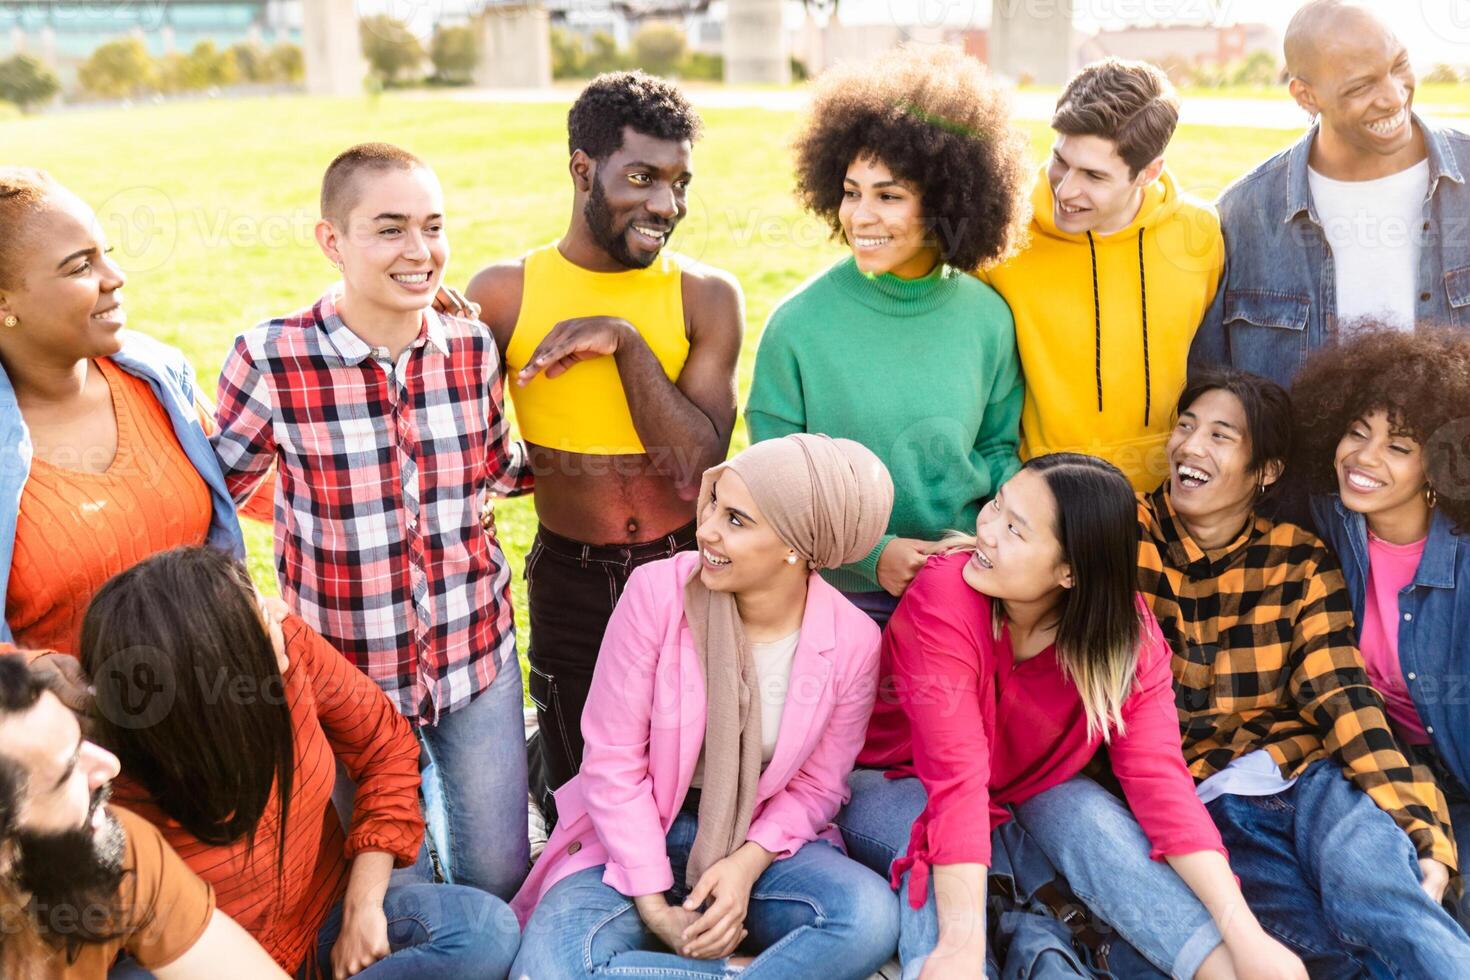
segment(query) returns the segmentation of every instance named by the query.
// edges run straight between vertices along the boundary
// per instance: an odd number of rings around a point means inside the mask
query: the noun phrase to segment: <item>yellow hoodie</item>
[[[1167,168],[1146,190],[1137,216],[1126,228],[1109,235],[1066,233],[1055,227],[1052,190],[1043,166],[1032,195],[1033,215],[1027,248],[1004,264],[981,274],[1006,300],[1013,313],[1025,387],[1020,454],[1023,460],[1050,452],[1075,451],[1103,457],[1121,468],[1138,491],[1154,490],[1169,470],[1164,454],[1176,401],[1185,383],[1187,355],[1195,332],[1215,293],[1224,265],[1224,246],[1217,213],[1211,205],[1180,193]]]

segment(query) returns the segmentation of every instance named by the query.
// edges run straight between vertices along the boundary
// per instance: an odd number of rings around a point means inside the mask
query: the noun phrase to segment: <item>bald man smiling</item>
[[[1370,10],[1346,0],[1316,0],[1303,6],[1289,24],[1284,44],[1292,98],[1315,120],[1302,139],[1226,189],[1218,203],[1227,252],[1224,282],[1192,343],[1191,368],[1229,364],[1289,385],[1310,351],[1351,331],[1354,321],[1369,320],[1409,331],[1435,323],[1470,328],[1470,135],[1432,125],[1412,111],[1416,80],[1409,54],[1387,23]]]

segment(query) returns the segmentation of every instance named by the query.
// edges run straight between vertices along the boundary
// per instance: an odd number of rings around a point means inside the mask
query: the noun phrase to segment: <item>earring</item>
[[[1437,506],[1437,493],[1431,485],[1426,484],[1425,493],[1425,499],[1428,508],[1432,510]]]
[[[793,553],[787,556],[785,560],[787,564],[791,565],[795,565],[797,561],[797,556]]]
[[[18,326],[20,321],[15,315],[7,315],[4,319],[3,323],[6,328],[14,328]]]

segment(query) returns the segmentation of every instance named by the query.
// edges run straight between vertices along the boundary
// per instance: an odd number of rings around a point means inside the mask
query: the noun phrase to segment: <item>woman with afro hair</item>
[[[772,313],[760,343],[746,415],[752,442],[805,431],[861,441],[890,469],[897,490],[892,519],[877,547],[861,560],[823,574],[881,626],[946,530],[973,526],[980,508],[1016,470],[1023,391],[1012,316],[1003,298],[969,273],[1009,255],[1024,224],[1025,140],[1011,124],[1007,96],[978,62],[950,49],[900,48],[872,62],[826,72],[795,142],[797,193],[807,210],[826,222],[851,252],[795,290]]]
[[[1368,324],[1352,331],[1343,343],[1316,351],[1294,383],[1299,465],[1312,490],[1311,509],[1319,532],[1338,555],[1349,588],[1360,649],[1372,683],[1384,699],[1393,730],[1411,760],[1427,764],[1447,798],[1460,855],[1470,849],[1470,542],[1463,537],[1470,515],[1470,335],[1431,329],[1409,333]]]

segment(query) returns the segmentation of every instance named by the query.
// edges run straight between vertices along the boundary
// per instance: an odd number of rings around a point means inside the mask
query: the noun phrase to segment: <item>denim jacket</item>
[[[1337,328],[1334,262],[1309,190],[1307,158],[1318,128],[1314,125],[1300,140],[1227,188],[1217,201],[1227,253],[1223,282],[1195,337],[1190,355],[1190,369],[1228,365],[1268,377],[1288,387],[1311,352],[1335,338]],[[1429,186],[1423,206],[1422,247],[1416,308],[1416,322],[1470,328],[1470,186],[1470,134],[1432,126],[1416,115],[1414,120],[1424,134],[1428,152]]]
[[[1470,790],[1470,540],[1459,533],[1440,509],[1433,512],[1429,534],[1413,582],[1399,594],[1399,658],[1406,685],[1439,757],[1464,787]],[[1347,508],[1337,494],[1314,495],[1310,505],[1319,532],[1338,556],[1348,587],[1358,631],[1361,627],[1369,567],[1366,517]]]
[[[170,418],[177,439],[209,489],[214,510],[207,542],[243,561],[245,549],[234,503],[226,490],[219,464],[195,409],[197,383],[191,366],[178,350],[142,335],[129,331],[123,334],[123,350],[109,359],[121,369],[147,381]],[[0,365],[0,603],[7,597],[20,502],[33,460],[33,445],[8,376]],[[0,642],[14,642],[9,624],[0,617]]]

